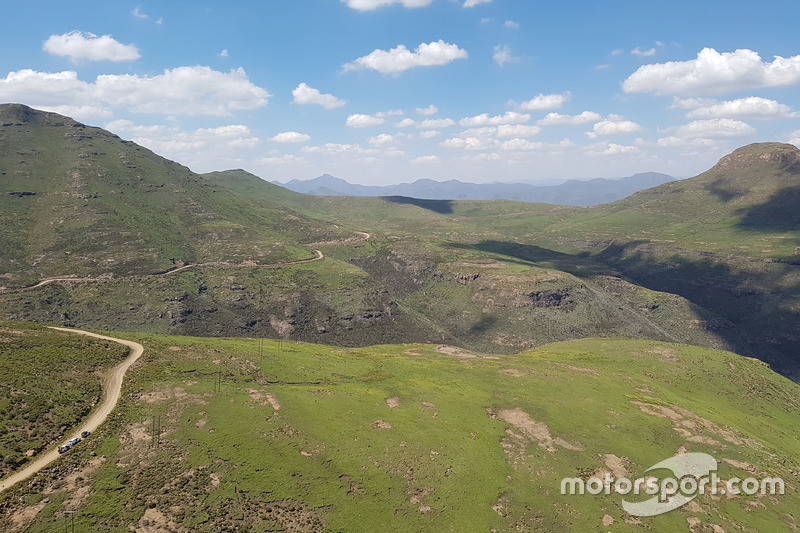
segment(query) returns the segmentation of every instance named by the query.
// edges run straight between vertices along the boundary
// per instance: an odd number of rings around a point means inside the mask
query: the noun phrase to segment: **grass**
[[[90,495],[77,506],[76,525],[120,532],[143,520],[168,520],[196,531],[273,530],[377,531],[596,530],[606,514],[615,519],[611,530],[674,530],[686,527],[688,517],[728,529],[780,530],[791,526],[797,493],[760,499],[755,507],[746,498],[715,500],[705,495],[694,505],[634,524],[621,508],[620,496],[575,497],[559,495],[560,479],[604,470],[604,454],[617,455],[632,478],[679,450],[709,452],[719,460],[721,478],[750,475],[729,463],[748,464],[796,485],[799,467],[797,386],[755,361],[721,351],[666,343],[608,338],[563,342],[516,355],[492,357],[440,353],[434,345],[388,345],[349,349],[312,344],[240,339],[207,339],[129,334],[146,346],[145,359],[131,370],[117,417],[84,449],[68,458],[79,472],[93,452],[108,459],[79,486],[90,486]],[[551,452],[502,417],[503,412],[520,410],[575,449],[555,445]],[[644,412],[633,401],[684,412],[684,426]],[[62,509],[55,497],[27,530],[43,532]],[[161,416],[164,431],[159,448],[153,448],[148,430],[153,416]],[[214,374],[222,373],[221,392],[214,391]],[[693,440],[673,428],[686,427]]]
[[[26,452],[38,454],[64,437],[65,431],[86,416],[99,399],[101,392],[101,381],[97,372],[120,362],[127,354],[127,348],[114,343],[59,332],[37,325],[12,322],[0,322],[0,373],[3,377],[0,387],[0,475],[4,475],[25,465],[30,459]]]

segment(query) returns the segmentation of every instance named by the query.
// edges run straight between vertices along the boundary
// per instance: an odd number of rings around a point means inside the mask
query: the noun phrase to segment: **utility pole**
[[[74,533],[75,531],[74,518],[74,514],[78,511],[68,511],[64,510],[65,526],[65,533]]]
[[[218,371],[213,373],[213,387],[214,393],[218,393],[221,392],[221,386],[222,378],[221,371]]]
[[[158,417],[154,416],[152,418],[151,447],[160,447],[161,421],[160,414]]]

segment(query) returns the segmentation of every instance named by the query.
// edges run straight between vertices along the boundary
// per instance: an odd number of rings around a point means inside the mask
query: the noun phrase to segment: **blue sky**
[[[659,171],[683,178],[701,173],[734,148],[753,142],[774,141],[800,143],[800,3],[795,0],[754,2],[705,0],[661,2],[614,0],[596,2],[516,0],[301,0],[128,2],[116,1],[2,1],[4,29],[0,36],[0,102],[16,102],[68,115],[87,124],[101,126],[200,172],[241,167],[268,180],[310,179],[327,172],[359,184],[387,184],[426,178],[441,180],[553,182],[571,178],[620,177],[646,171]]]

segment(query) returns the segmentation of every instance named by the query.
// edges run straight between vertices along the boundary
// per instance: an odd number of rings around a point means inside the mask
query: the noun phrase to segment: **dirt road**
[[[101,335],[86,331],[66,328],[52,327],[56,330],[85,335],[115,342],[128,346],[131,350],[130,355],[120,364],[105,373],[103,380],[103,397],[99,405],[83,423],[64,439],[64,444],[70,438],[80,436],[81,432],[86,431],[94,432],[106,419],[113,410],[120,398],[123,379],[126,371],[142,354],[144,349],[141,344],[131,341]],[[56,447],[46,452],[24,468],[0,481],[0,492],[32,476],[49,465],[60,456]]]

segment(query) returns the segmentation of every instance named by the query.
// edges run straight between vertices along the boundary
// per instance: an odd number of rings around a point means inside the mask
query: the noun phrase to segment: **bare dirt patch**
[[[290,500],[284,500],[266,503],[264,511],[271,521],[279,522],[284,531],[291,533],[301,533],[323,531],[326,529],[327,525],[325,521],[317,512],[301,502]]]
[[[165,388],[140,395],[139,399],[147,403],[157,403],[174,398],[182,398],[186,396],[186,391],[181,387],[175,387],[173,388]]]
[[[562,368],[588,374],[598,375],[598,372],[594,370],[567,364],[558,362],[548,361],[549,364]]]
[[[675,431],[687,437],[688,441],[716,446],[727,447],[718,440],[711,437],[705,433],[712,433],[729,443],[739,446],[745,445],[756,447],[761,447],[756,441],[746,438],[733,429],[719,426],[713,422],[677,405],[666,406],[634,401],[630,402],[638,406],[642,412],[662,418],[669,419],[672,423]]]
[[[422,402],[420,409],[424,411],[432,411],[432,417],[437,419],[438,415],[438,411],[434,403],[428,402]]]
[[[724,458],[721,460],[730,465],[740,469],[752,473],[759,473],[759,469],[755,466],[749,463],[732,459]]]
[[[12,531],[15,531],[25,526],[35,519],[49,502],[49,498],[42,499],[42,501],[35,505],[23,507],[12,514],[11,518],[12,524]]]
[[[542,448],[550,452],[556,452],[556,446],[571,450],[583,450],[582,446],[551,435],[549,429],[546,424],[534,420],[525,412],[519,408],[498,410],[488,409],[487,410],[491,417],[499,419],[513,426],[529,439],[535,442]]]
[[[276,412],[281,409],[281,405],[275,396],[271,393],[263,391],[252,389],[248,389],[248,392],[251,398],[262,406],[270,405]]]
[[[628,473],[626,465],[627,461],[623,458],[621,458],[613,454],[602,454],[601,459],[604,464],[610,471],[613,476],[617,478],[628,477]]]
[[[399,406],[400,404],[400,398],[396,396],[391,396],[393,397],[388,398],[385,400],[387,405],[391,408],[395,408]]]
[[[411,496],[409,500],[411,504],[418,505],[418,511],[422,514],[430,513],[433,509],[425,503],[425,498],[434,492],[434,489],[429,487],[424,487],[410,490],[406,492]]]
[[[499,373],[515,377],[522,377],[526,375],[527,374],[523,371],[516,369],[501,369],[497,371],[499,372]]]
[[[500,358],[495,356],[491,356],[487,355],[477,354],[469,352],[457,347],[446,345],[442,345],[437,347],[437,352],[445,354],[450,355],[463,359],[491,359],[495,360]]]
[[[374,429],[393,429],[393,426],[387,422],[386,422],[381,419],[379,419],[372,423],[371,427]]]
[[[678,362],[680,359],[679,351],[675,348],[659,346],[656,346],[643,350],[647,353],[657,355],[662,362]]]
[[[144,514],[140,519],[134,529],[135,533],[143,533],[182,532],[187,530],[178,526],[175,522],[163,513],[155,508],[151,508],[146,510]]]

